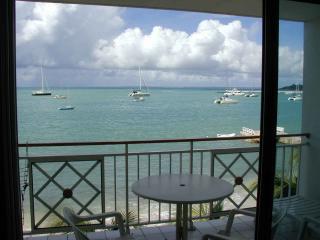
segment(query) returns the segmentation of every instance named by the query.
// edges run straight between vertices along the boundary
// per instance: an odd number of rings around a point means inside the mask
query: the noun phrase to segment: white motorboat
[[[129,92],[129,96],[136,98],[150,96],[150,94],[146,85],[144,81],[141,76],[141,71],[139,66],[139,89],[137,89],[133,90],[130,94]],[[145,92],[142,91],[142,81],[145,88]]]
[[[224,96],[240,96],[245,94],[245,93],[241,91],[236,88],[231,89],[233,90],[226,90],[224,94]]]
[[[231,133],[227,134],[217,134],[217,137],[232,137],[236,136],[236,133]]]
[[[289,101],[297,101],[302,100],[302,96],[299,94],[297,95],[295,95],[288,98]]]
[[[235,104],[239,102],[238,100],[235,100],[228,97],[222,96],[224,97],[220,97],[214,101],[214,103],[219,104]]]
[[[32,92],[32,96],[47,96],[52,94],[51,92],[45,89],[45,83],[44,85],[45,80],[43,74],[43,70],[41,65],[41,89],[36,91],[34,91]]]

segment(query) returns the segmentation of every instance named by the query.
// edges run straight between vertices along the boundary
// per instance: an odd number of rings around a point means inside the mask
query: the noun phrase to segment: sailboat
[[[51,95],[51,92],[45,89],[44,86],[45,88],[44,83],[44,79],[42,65],[41,66],[41,90],[34,91],[32,92],[32,96],[44,96]]]
[[[140,101],[144,99],[143,97],[148,96],[150,96],[150,92],[149,94],[148,89],[144,81],[141,76],[141,70],[139,66],[139,89],[132,90],[132,92],[128,95],[134,98],[139,101],[140,99]],[[146,90],[144,93],[142,90],[142,81],[144,85],[146,89]]]
[[[300,85],[296,84],[296,90],[294,94],[287,99],[290,101],[297,101],[302,100],[302,96],[303,95],[299,94],[299,86]]]

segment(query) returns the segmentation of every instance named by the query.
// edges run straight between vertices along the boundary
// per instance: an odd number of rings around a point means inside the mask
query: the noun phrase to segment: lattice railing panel
[[[66,226],[63,219],[62,212],[63,208],[67,206],[73,209],[79,214],[91,214],[105,212],[104,183],[104,157],[100,155],[97,156],[63,156],[41,157],[32,157],[28,158],[30,165],[29,172],[30,190],[31,224],[32,232],[44,232],[50,228],[54,227],[59,228]],[[103,222],[94,222],[100,226]]]
[[[236,154],[214,154],[214,163],[217,170],[215,174],[216,177],[230,181],[236,179],[237,177],[241,177],[242,181],[240,184],[235,186],[234,194],[224,200],[225,205],[229,206],[230,209],[234,208],[240,208],[245,205],[251,207],[256,200],[256,182],[258,178],[258,169],[257,167],[259,159],[258,153],[238,153]]]

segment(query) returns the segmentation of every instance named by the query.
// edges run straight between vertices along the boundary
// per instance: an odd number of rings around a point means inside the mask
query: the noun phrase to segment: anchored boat
[[[219,104],[235,104],[239,102],[238,100],[235,100],[228,97],[220,97],[214,101],[214,103]]]

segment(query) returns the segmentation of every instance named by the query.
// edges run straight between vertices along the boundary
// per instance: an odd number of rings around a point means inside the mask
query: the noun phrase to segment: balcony
[[[196,230],[190,234],[190,239],[199,239],[202,234],[215,232],[224,227],[228,211],[235,208],[246,209],[254,208],[256,204],[256,196],[258,172],[259,146],[244,142],[257,137],[249,137],[182,139],[142,141],[55,143],[20,144],[20,179],[23,196],[22,202],[25,238],[40,239],[72,239],[69,234],[61,234],[71,230],[63,223],[62,208],[68,206],[83,214],[89,214],[107,211],[120,211],[126,220],[125,224],[138,239],[174,239],[175,204],[164,204],[138,197],[131,192],[131,184],[137,180],[146,176],[176,173],[202,174],[213,176],[235,183],[235,179],[240,177],[242,181],[235,185],[235,191],[231,196],[220,202],[192,205],[192,211],[189,212]],[[301,143],[289,144],[278,144],[277,149],[277,186],[275,196],[279,198],[295,195],[300,190],[295,186],[299,179],[299,168],[302,148],[307,147],[304,138],[309,134],[291,134],[278,137],[298,137],[302,139]],[[236,219],[236,223],[241,224],[234,230],[245,238],[253,238],[254,230],[254,221],[243,216]],[[113,236],[112,221],[107,222],[90,222],[91,231],[96,228],[96,232],[90,234]]]

